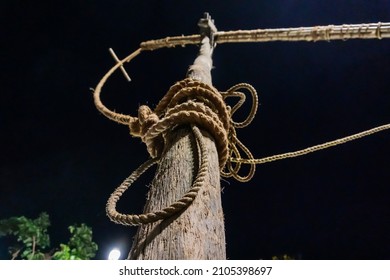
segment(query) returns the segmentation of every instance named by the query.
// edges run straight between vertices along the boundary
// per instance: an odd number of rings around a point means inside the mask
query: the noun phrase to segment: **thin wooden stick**
[[[379,23],[333,25],[309,27],[289,28],[267,29],[246,30],[228,31],[220,31],[215,33],[215,42],[219,44],[225,43],[252,42],[288,41],[309,41],[313,42],[320,41],[345,40],[354,39],[377,39],[390,38],[390,23]],[[153,50],[166,47],[174,47],[179,45],[183,46],[191,44],[201,44],[201,35],[193,35],[185,36],[181,36],[169,37],[162,39],[148,41],[141,43],[142,50]]]
[[[131,82],[131,78],[130,77],[123,66],[124,65],[120,65],[119,67],[125,77],[128,82]],[[111,48],[109,48],[109,51],[112,56],[117,63],[121,62],[120,61],[118,57],[116,55],[113,49]]]

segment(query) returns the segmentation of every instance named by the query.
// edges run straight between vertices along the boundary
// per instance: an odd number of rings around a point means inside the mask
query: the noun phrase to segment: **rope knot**
[[[143,105],[139,107],[138,112],[138,118],[131,118],[128,124],[130,130],[130,134],[135,137],[142,137],[149,128],[151,126],[156,123],[159,119],[157,115],[153,113],[153,112],[148,106],[144,105]]]
[[[140,132],[141,136],[145,135],[146,131],[153,125],[157,123],[159,121],[159,117],[147,106],[145,105],[143,105],[139,107],[138,112],[138,117],[140,125]]]

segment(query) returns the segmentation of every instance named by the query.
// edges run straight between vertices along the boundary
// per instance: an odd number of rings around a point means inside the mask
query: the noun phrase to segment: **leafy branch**
[[[90,259],[95,257],[98,246],[92,239],[92,229],[84,224],[79,225],[68,226],[71,236],[69,242],[66,244],[60,244],[60,249],[48,250],[50,243],[50,239],[47,230],[50,225],[49,215],[46,213],[41,213],[37,219],[30,219],[23,216],[0,220],[0,237],[8,235],[16,237],[17,244],[8,249],[12,259],[42,260],[45,259],[68,260],[75,260]]]

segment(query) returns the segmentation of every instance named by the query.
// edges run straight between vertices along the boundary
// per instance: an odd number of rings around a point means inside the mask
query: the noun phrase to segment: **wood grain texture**
[[[129,259],[221,259],[226,259],[225,244],[224,222],[221,201],[221,193],[219,179],[218,156],[213,140],[206,135],[204,139],[208,148],[210,161],[217,163],[209,165],[209,172],[204,189],[200,190],[194,202],[186,209],[177,215],[159,222],[140,226],[134,241],[132,249],[129,255]],[[148,212],[160,209],[172,203],[181,197],[191,186],[199,166],[197,147],[190,128],[184,127],[171,134],[168,140],[169,145],[163,157],[149,191],[147,202],[144,211]]]

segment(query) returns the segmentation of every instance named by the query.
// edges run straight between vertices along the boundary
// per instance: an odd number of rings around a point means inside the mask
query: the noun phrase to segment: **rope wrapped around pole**
[[[190,205],[204,184],[208,162],[207,153],[199,128],[206,129],[214,138],[218,152],[221,175],[225,177],[232,177],[241,182],[247,182],[254,176],[256,164],[260,164],[277,160],[299,156],[367,136],[390,128],[390,123],[349,136],[297,151],[272,156],[260,159],[255,159],[248,148],[238,139],[235,129],[244,127],[250,124],[256,114],[258,103],[258,99],[256,91],[251,85],[243,83],[234,86],[225,92],[220,92],[212,86],[189,78],[180,81],[173,85],[159,103],[154,110],[144,105],[139,107],[138,117],[117,113],[109,109],[101,102],[100,94],[104,85],[110,76],[119,68],[124,71],[123,64],[131,61],[143,51],[180,45],[199,44],[201,37],[197,35],[177,37],[168,37],[164,39],[142,42],[140,48],[125,58],[118,61],[102,78],[94,91],[94,101],[98,110],[109,119],[129,127],[131,135],[141,138],[146,145],[149,153],[152,158],[143,164],[126,179],[111,195],[107,202],[106,208],[107,214],[112,221],[126,225],[136,225],[153,222],[166,218],[182,210]],[[154,164],[158,162],[165,145],[165,134],[182,124],[190,124],[200,149],[201,161],[198,172],[190,190],[180,199],[164,209],[151,213],[136,215],[120,214],[116,209],[117,203],[122,195],[138,177]],[[322,26],[305,28],[263,29],[248,31],[241,31],[219,32],[215,33],[214,43],[250,42],[285,41],[305,41],[361,39],[375,39],[390,38],[390,23],[329,26]],[[243,104],[246,97],[242,90],[248,90],[252,99],[252,104],[248,117],[242,122],[233,121],[232,116]],[[231,97],[238,97],[239,101],[232,107],[228,106],[224,100]],[[242,164],[251,165],[247,175],[238,175]],[[243,159],[241,155],[242,151],[246,155]]]

